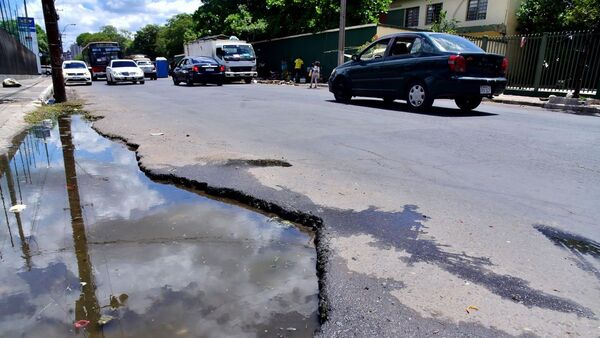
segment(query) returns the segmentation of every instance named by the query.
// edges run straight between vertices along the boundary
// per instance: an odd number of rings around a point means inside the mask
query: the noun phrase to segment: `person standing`
[[[321,70],[319,61],[315,61],[312,68],[311,69],[310,76],[311,80],[309,88],[313,88],[313,84],[314,82],[314,87],[315,89],[318,88],[318,83],[320,76],[320,70]]]
[[[299,56],[298,58],[294,60],[294,72],[293,76],[296,83],[297,83],[300,81],[300,77],[304,63],[304,62]]]

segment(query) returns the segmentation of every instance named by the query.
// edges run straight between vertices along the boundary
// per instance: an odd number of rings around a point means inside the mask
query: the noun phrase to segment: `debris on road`
[[[98,321],[98,325],[102,326],[107,324],[114,319],[114,317],[109,315],[102,315]]]
[[[88,324],[89,326],[90,321],[86,320],[80,320],[76,322],[75,321],[74,326],[75,328],[80,329],[87,327]]]
[[[10,78],[6,78],[2,83],[3,87],[8,88],[20,87],[22,86],[19,82],[14,79]]]
[[[465,309],[468,314],[472,313],[470,312],[473,311],[478,311],[479,309],[478,307],[473,305],[470,305]]]

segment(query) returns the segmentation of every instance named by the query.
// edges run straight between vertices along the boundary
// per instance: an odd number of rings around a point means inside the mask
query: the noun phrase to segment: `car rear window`
[[[114,68],[125,67],[135,67],[137,66],[135,62],[131,61],[116,61],[112,63],[112,67]]]
[[[85,64],[76,62],[71,62],[73,63],[65,63],[64,65],[64,69],[70,69],[83,68],[87,68]]]
[[[447,52],[455,52],[457,53],[464,52],[485,53],[482,49],[470,41],[464,38],[458,36],[447,34],[432,34],[428,36],[440,51]]]
[[[217,62],[212,59],[206,58],[196,58],[192,59],[192,61],[194,64],[203,63],[211,63],[215,64]]]

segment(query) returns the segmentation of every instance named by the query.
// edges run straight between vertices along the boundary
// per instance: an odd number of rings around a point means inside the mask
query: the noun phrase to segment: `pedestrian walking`
[[[304,66],[304,62],[299,56],[298,58],[294,60],[294,72],[293,74],[294,80],[297,84],[300,80],[300,77],[302,72],[303,64]]]
[[[318,83],[320,76],[320,63],[319,61],[315,61],[310,71],[310,76],[311,80],[309,88],[313,88],[313,82],[314,84],[314,89],[318,88]]]

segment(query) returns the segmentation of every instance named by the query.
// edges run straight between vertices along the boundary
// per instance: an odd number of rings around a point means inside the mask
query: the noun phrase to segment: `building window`
[[[426,25],[434,24],[433,23],[438,21],[442,10],[442,3],[437,3],[439,4],[432,4],[427,6],[427,8]]]
[[[466,20],[470,21],[475,20],[485,20],[487,11],[488,0],[469,0],[468,7],[467,16]]]
[[[410,8],[406,9],[406,12],[405,27],[415,27],[419,25],[418,20],[419,22],[419,7],[412,7],[414,8]]]

